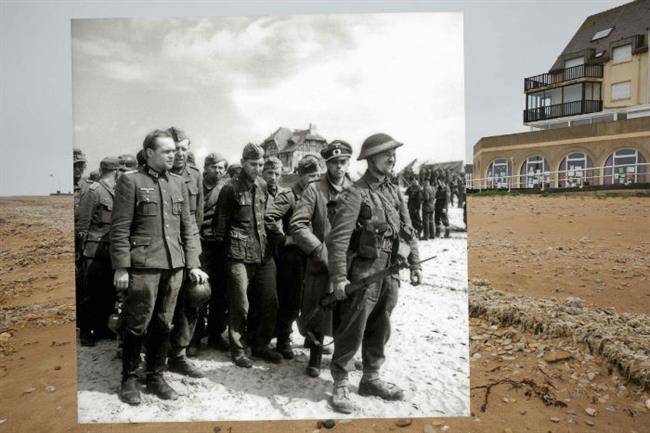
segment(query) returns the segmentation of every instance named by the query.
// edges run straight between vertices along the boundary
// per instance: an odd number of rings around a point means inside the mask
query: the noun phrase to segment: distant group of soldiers
[[[408,199],[408,208],[413,226],[420,239],[430,239],[443,236],[443,228],[445,237],[450,237],[450,224],[448,216],[449,207],[455,197],[458,208],[463,208],[463,219],[466,225],[466,192],[463,178],[461,174],[448,170],[433,170],[423,169],[418,177],[411,172],[405,179],[409,186],[406,191]]]
[[[355,410],[349,395],[348,372],[355,368],[354,355],[362,348],[363,375],[358,388],[359,394],[377,396],[390,401],[404,399],[403,389],[380,378],[379,371],[385,357],[384,349],[390,334],[390,315],[397,302],[399,282],[396,265],[411,269],[411,282],[417,286],[422,279],[418,253],[418,232],[412,228],[409,206],[392,177],[399,142],[385,134],[374,134],[363,142],[358,159],[367,161],[367,172],[355,182],[347,174],[353,146],[342,140],[333,140],[319,154],[302,157],[297,168],[298,180],[290,189],[279,186],[283,166],[276,157],[266,157],[260,145],[246,144],[239,165],[231,164],[218,152],[206,155],[201,173],[191,158],[190,140],[182,130],[173,127],[148,133],[138,154],[103,158],[95,181],[83,177],[87,159],[81,150],[74,149],[75,211],[78,325],[81,345],[94,346],[97,339],[118,336],[121,345],[122,375],[119,399],[134,406],[140,403],[141,354],[145,354],[146,389],[162,399],[177,399],[177,394],[165,380],[162,372],[166,370],[193,377],[204,377],[204,373],[187,358],[199,355],[205,338],[209,347],[228,352],[235,366],[250,369],[255,358],[278,364],[294,357],[290,336],[296,320],[310,354],[306,374],[314,378],[320,374],[322,355],[328,353],[324,338],[331,335],[334,345],[330,366],[334,381],[332,408],[348,414]],[[323,298],[335,299],[333,309],[324,308]],[[364,290],[350,289],[356,284]]]

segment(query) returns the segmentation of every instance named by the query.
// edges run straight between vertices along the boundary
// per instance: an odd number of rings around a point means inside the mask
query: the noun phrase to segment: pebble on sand
[[[596,416],[597,412],[594,408],[589,407],[585,409],[585,411],[589,416],[594,417]]]
[[[395,423],[396,426],[401,427],[406,427],[412,424],[412,419],[408,418],[399,418]]]

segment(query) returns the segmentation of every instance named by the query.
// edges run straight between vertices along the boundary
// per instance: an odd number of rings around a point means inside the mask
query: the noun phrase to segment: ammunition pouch
[[[379,257],[380,251],[392,251],[392,247],[393,237],[386,237],[387,232],[389,232],[390,226],[385,222],[365,221],[358,229],[356,235],[357,239],[356,248],[357,256],[366,259],[375,259]]]

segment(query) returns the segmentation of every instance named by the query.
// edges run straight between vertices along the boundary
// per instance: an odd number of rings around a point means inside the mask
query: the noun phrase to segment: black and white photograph
[[[71,20],[76,314],[77,340],[77,411],[79,423],[116,423],[468,416],[470,412],[463,17],[462,13],[431,12],[243,17],[76,19]]]

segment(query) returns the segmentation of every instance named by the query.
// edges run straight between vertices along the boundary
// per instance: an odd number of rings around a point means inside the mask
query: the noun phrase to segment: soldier
[[[318,181],[311,184],[306,188],[290,222],[289,232],[293,237],[295,242],[307,257],[307,261],[301,308],[304,316],[317,308],[320,299],[329,292],[328,255],[325,239],[329,234],[336,204],[342,191],[351,185],[351,181],[347,175],[352,148],[346,141],[334,140],[320,153],[326,162],[327,171]],[[310,341],[310,356],[306,373],[313,378],[320,374],[324,337],[332,335],[332,313],[324,310],[320,316],[316,316],[307,323],[300,323],[300,328],[303,333],[310,333],[317,341]]]
[[[109,249],[109,234],[117,169],[119,164],[117,158],[104,158],[100,163],[100,180],[90,185],[88,190],[81,199],[79,207],[79,216],[75,229],[82,244],[84,292],[81,296],[77,311],[80,324],[80,341],[82,346],[94,346],[97,338],[112,336],[107,327],[108,318],[111,313],[115,300]]]
[[[228,163],[224,157],[217,153],[209,153],[204,160],[203,186],[204,204],[203,222],[200,228],[201,246],[202,244],[201,262],[210,279],[212,291],[209,304],[206,330],[204,319],[207,312],[202,308],[197,324],[192,341],[188,350],[188,355],[198,354],[200,349],[200,339],[207,334],[209,346],[222,351],[227,351],[229,347],[228,338],[223,336],[227,328],[227,305],[225,277],[224,272],[225,254],[222,243],[217,243],[213,235],[212,224],[218,198],[223,187],[229,179],[227,175]]]
[[[292,236],[288,234],[290,220],[305,188],[312,182],[319,179],[319,161],[315,155],[306,155],[299,162],[298,167],[299,179],[290,190],[285,190],[278,195],[273,204],[268,209],[265,216],[265,223],[271,244],[276,246],[278,274],[277,283],[279,307],[276,327],[277,331],[277,350],[286,359],[293,359],[294,355],[292,350],[290,337],[293,323],[298,317],[300,309],[300,302],[304,278],[305,262],[305,255],[294,242]]]
[[[138,168],[143,167],[146,165],[146,156],[144,150],[145,149],[141,149],[137,152],[136,157],[136,159]]]
[[[94,170],[89,173],[88,180],[93,182],[97,182],[100,180],[101,176],[100,170]]]
[[[227,170],[228,176],[232,179],[233,179],[238,176],[241,172],[242,169],[241,165],[237,164],[231,164],[228,168],[228,172]]]
[[[223,187],[219,196],[213,221],[213,231],[216,241],[224,243],[227,258],[225,263],[229,312],[229,342],[232,361],[239,367],[248,368],[252,367],[252,363],[245,353],[246,331],[249,308],[249,299],[259,313],[257,327],[248,330],[252,345],[252,355],[279,364],[283,356],[268,346],[273,334],[278,306],[276,290],[276,268],[268,247],[267,238],[263,220],[268,195],[265,183],[260,177],[264,162],[264,151],[259,145],[247,144],[244,148],[241,162],[242,172]]]
[[[416,285],[420,284],[422,277],[419,264],[417,239],[414,235],[404,197],[396,186],[389,182],[387,177],[393,169],[396,161],[395,149],[403,145],[385,134],[375,134],[365,139],[358,160],[367,159],[368,169],[362,177],[340,196],[332,223],[332,229],[326,241],[331,283],[338,302],[335,309],[334,350],[330,367],[334,381],[332,403],[334,410],[349,414],[355,409],[348,393],[348,373],[353,367],[353,358],[358,349],[362,348],[363,373],[358,389],[359,394],[365,396],[378,396],[386,400],[400,400],[404,398],[403,390],[379,378],[379,370],[385,359],[384,347],[390,336],[390,315],[397,302],[399,282],[399,276],[395,274],[347,297],[345,287],[350,281],[354,282],[403,260],[411,264],[411,284]]]
[[[282,164],[280,160],[275,156],[271,156],[265,161],[262,174],[262,179],[266,182],[269,195],[267,206],[268,210],[273,204],[278,195],[286,189],[278,185],[279,180],[281,176]]]
[[[74,216],[75,228],[78,222],[79,212],[79,205],[82,197],[87,191],[92,182],[82,176],[86,168],[87,162],[85,155],[80,149],[75,148],[73,151],[73,170],[74,192]],[[79,308],[81,297],[85,291],[84,287],[83,268],[83,260],[82,247],[84,239],[80,238],[77,232],[75,235],[75,283],[76,307]],[[77,326],[79,327],[80,316],[78,313],[76,317]]]
[[[123,330],[122,382],[119,396],[122,401],[132,405],[140,404],[140,393],[138,389],[136,372],[138,368],[143,342],[146,336],[147,389],[162,399],[177,399],[177,394],[165,381],[163,375],[168,349],[170,331],[177,298],[186,269],[192,279],[200,283],[207,282],[207,275],[199,269],[199,257],[200,247],[194,232],[195,224],[190,213],[189,197],[185,179],[170,172],[174,162],[175,143],[168,131],[156,130],[147,135],[143,143],[146,164],[137,171],[128,172],[120,177],[117,185],[110,231],[110,248],[112,265],[115,272],[113,281],[117,290],[126,290]]]
[[[444,224],[445,230],[444,238],[450,238],[450,225],[448,217],[448,209],[451,195],[449,187],[442,178],[437,178],[437,189],[435,195],[435,213],[436,237],[440,237],[442,232],[442,227]]]
[[[421,236],[423,227],[422,224],[421,211],[423,199],[423,191],[416,177],[413,175],[411,185],[407,188],[406,193],[408,200],[408,208],[413,226],[419,238]]]
[[[424,181],[422,210],[424,227],[422,239],[435,239],[434,211],[435,211],[435,201],[436,193],[434,187],[431,186],[429,179]]]
[[[170,350],[168,362],[168,369],[173,372],[197,378],[204,377],[204,373],[187,359],[187,351],[193,336],[199,315],[199,309],[189,303],[187,298],[189,287],[193,283],[186,274],[179,293],[173,320],[173,326],[170,338]],[[183,178],[188,192],[190,213],[195,224],[194,233],[198,241],[199,233],[199,228],[202,224],[203,216],[203,194],[202,177],[200,171],[188,162],[187,157],[189,153],[190,140],[183,131],[175,127],[171,127],[167,130],[175,141],[175,155],[171,172]]]

